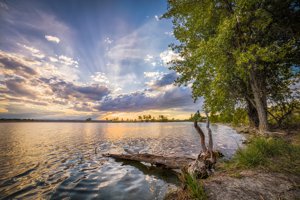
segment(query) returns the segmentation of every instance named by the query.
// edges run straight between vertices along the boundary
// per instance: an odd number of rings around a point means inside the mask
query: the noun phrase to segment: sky
[[[59,0],[0,0],[0,118],[66,119],[85,119],[89,117],[96,119],[127,118],[132,119],[144,114],[150,114],[154,116],[165,115],[171,118],[180,119],[187,118],[201,106],[201,102],[193,102],[190,87],[178,86],[174,85],[174,80],[180,75],[169,69],[169,61],[181,58],[169,48],[169,44],[176,42],[172,30],[172,24],[170,20],[159,18],[167,9],[167,4],[165,0],[103,0],[99,1]]]

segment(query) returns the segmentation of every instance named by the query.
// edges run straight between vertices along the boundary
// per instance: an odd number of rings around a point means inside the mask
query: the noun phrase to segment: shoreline
[[[198,186],[200,188],[204,191],[200,199],[220,199],[224,200],[239,199],[251,200],[252,199],[297,199],[300,195],[300,179],[299,168],[295,169],[294,167],[299,163],[299,159],[295,158],[294,159],[290,158],[291,154],[291,150],[287,150],[287,153],[276,154],[267,159],[265,164],[248,167],[230,166],[226,164],[235,162],[234,157],[227,161],[219,161],[216,166],[215,172],[206,179],[197,180]],[[244,131],[246,129],[251,129],[250,127],[244,126],[234,127],[228,124],[222,124],[230,127],[239,133],[252,138],[265,138],[266,141],[280,139],[287,142],[286,145],[294,145],[295,148],[300,148],[300,143],[299,128],[295,128],[292,132],[285,132],[288,130],[280,130],[286,133],[285,135],[281,135],[275,134],[271,136],[264,137]],[[184,187],[178,187],[169,191],[165,197],[165,200],[182,200],[191,199],[194,193],[187,188],[190,187],[183,182]],[[245,148],[250,147],[253,140],[250,139],[250,144],[247,139],[245,144]],[[289,146],[284,146],[283,149],[287,149],[292,148]],[[298,150],[293,150],[297,155]],[[289,170],[289,168],[293,168],[293,170]]]

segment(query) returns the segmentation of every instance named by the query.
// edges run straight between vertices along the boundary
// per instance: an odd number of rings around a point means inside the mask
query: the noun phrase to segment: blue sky
[[[168,69],[168,61],[181,58],[169,49],[168,45],[176,41],[173,35],[171,20],[158,19],[167,9],[167,1],[155,0],[106,0],[97,1],[53,0],[49,1],[43,0],[27,1],[15,0],[0,0],[0,69],[0,117],[35,118],[45,118],[49,119],[64,118],[83,119],[87,117],[91,117],[99,119],[116,117],[133,118],[141,114],[149,113],[155,115],[163,114],[174,118],[186,118],[200,106],[192,102],[190,87],[175,87],[173,82],[178,75]]]

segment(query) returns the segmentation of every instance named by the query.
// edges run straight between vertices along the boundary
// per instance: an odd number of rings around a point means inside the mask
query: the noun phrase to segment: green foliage
[[[234,126],[243,125],[247,125],[249,124],[248,115],[247,117],[247,112],[246,110],[241,108],[237,108],[234,112],[233,114],[232,123]]]
[[[217,114],[213,113],[210,114],[210,121],[213,123],[229,123],[233,125],[234,126],[244,125],[248,125],[248,118],[246,110],[242,108],[238,108],[234,109],[227,109],[222,112]]]
[[[252,139],[246,148],[238,150],[238,151],[232,160],[228,163],[227,168],[229,169],[236,168],[241,169],[245,169],[259,167],[275,171],[296,173],[300,175],[300,146],[291,144],[284,140],[279,138],[273,138],[257,137]]]
[[[270,114],[270,123],[279,127],[286,128],[299,124],[300,120],[300,101],[296,100],[294,100],[289,102],[287,101],[283,101],[276,104],[278,105],[273,106],[268,109]]]
[[[193,199],[202,200],[207,200],[207,196],[204,189],[203,184],[200,180],[198,180],[193,176],[188,173],[182,173],[180,178],[183,183],[184,183],[188,190],[190,195]]]
[[[228,114],[228,110],[232,110],[236,105],[253,104],[254,93],[259,94],[261,103],[270,102],[277,104],[282,99],[291,97],[291,83],[297,81],[295,77],[299,76],[299,70],[293,70],[300,67],[300,36],[299,32],[300,28],[299,20],[300,16],[299,2],[294,0],[280,1],[236,0],[232,1],[192,0],[169,0],[168,10],[162,17],[172,19],[175,37],[179,41],[178,45],[171,45],[172,49],[183,58],[171,62],[173,70],[180,74],[177,83],[182,84],[192,83],[192,93],[195,100],[200,96],[204,97],[206,106],[211,112],[224,114],[221,118],[225,121],[232,121],[233,116]],[[257,83],[258,90],[253,90],[253,81],[249,81],[254,77]]]

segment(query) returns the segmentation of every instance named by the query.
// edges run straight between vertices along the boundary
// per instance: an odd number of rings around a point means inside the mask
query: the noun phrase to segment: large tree
[[[268,130],[268,103],[270,99],[274,100],[279,96],[291,95],[291,83],[300,72],[293,69],[299,65],[300,56],[299,52],[300,8],[299,1],[290,0],[186,0],[168,0],[168,11],[164,14],[163,18],[172,18],[174,34],[180,44],[170,45],[174,51],[180,54],[182,58],[172,62],[172,69],[178,72],[180,76],[177,81],[180,84],[192,83],[193,95],[195,99],[202,95],[205,99],[205,104],[211,111],[218,112],[241,105],[245,104],[248,111],[249,118],[253,125],[258,125],[261,134]]]

